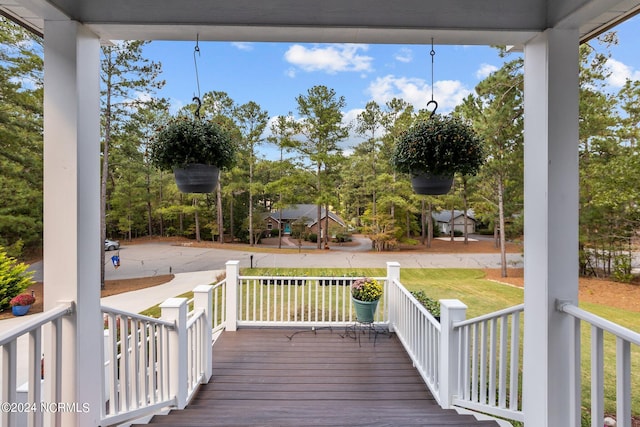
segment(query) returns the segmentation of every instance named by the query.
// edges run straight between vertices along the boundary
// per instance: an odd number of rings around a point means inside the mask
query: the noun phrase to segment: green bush
[[[461,237],[465,234],[460,230],[454,230],[454,237]]]
[[[315,243],[317,243],[318,239],[318,235],[315,233],[310,233],[307,238],[308,241]]]
[[[440,317],[440,305],[439,301],[437,301],[427,296],[423,290],[418,291],[413,291],[411,292],[414,297],[435,317]]]
[[[273,237],[278,237],[279,233],[279,230],[277,229],[271,229],[270,232],[270,236]]]
[[[631,254],[625,253],[614,255],[613,260],[613,267],[612,276],[614,280],[618,282],[629,283],[633,280],[634,277],[632,273]]]
[[[26,264],[17,262],[14,258],[8,256],[4,249],[0,247],[0,310],[4,310],[10,306],[10,300],[17,295],[23,292],[26,288],[34,283],[32,279],[33,273],[27,271],[28,265]]]
[[[476,229],[476,234],[493,236],[494,234],[494,230],[492,229],[483,229],[480,228]]]
[[[348,242],[352,241],[350,234],[346,233],[337,233],[334,238],[334,241],[340,243]]]

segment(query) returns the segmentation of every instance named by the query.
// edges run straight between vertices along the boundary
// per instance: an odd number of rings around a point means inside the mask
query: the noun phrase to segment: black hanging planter
[[[189,164],[182,168],[174,168],[174,176],[179,190],[184,193],[210,193],[214,191],[218,181],[219,169],[217,166],[201,164]]]
[[[415,174],[412,174],[412,186],[415,193],[422,195],[440,195],[447,194],[450,190],[452,186],[454,177],[451,175],[445,175],[441,176],[437,175],[432,175],[424,173],[419,173]]]

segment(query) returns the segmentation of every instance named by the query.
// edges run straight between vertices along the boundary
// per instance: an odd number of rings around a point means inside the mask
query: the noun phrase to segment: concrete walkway
[[[130,312],[138,313],[147,309],[168,299],[192,290],[198,285],[215,284],[218,276],[224,273],[224,270],[213,270],[209,271],[201,271],[189,273],[180,273],[176,274],[173,280],[164,284],[135,291],[114,295],[107,297],[101,298],[102,305]]]

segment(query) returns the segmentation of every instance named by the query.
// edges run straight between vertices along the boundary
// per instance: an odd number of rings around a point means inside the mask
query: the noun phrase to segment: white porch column
[[[579,426],[570,410],[573,392],[569,384],[574,363],[569,350],[573,323],[568,317],[555,310],[556,299],[577,302],[578,292],[578,103],[579,42],[577,30],[549,29],[525,45],[525,172],[525,298],[524,373],[523,387],[525,425],[533,427]]]
[[[101,352],[103,336],[100,308],[100,198],[100,121],[99,84],[100,46],[98,37],[80,24],[72,21],[45,21],[44,33],[44,284],[45,309],[50,309],[60,301],[75,301],[77,312],[63,321],[62,378],[62,403],[87,405],[88,411],[61,413],[61,426],[98,426],[101,415]],[[45,376],[47,371],[47,351],[45,350]]]

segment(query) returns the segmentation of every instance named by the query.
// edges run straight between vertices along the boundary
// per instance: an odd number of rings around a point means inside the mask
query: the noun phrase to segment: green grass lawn
[[[423,291],[432,299],[458,299],[468,306],[467,318],[471,318],[523,303],[524,296],[523,289],[486,280],[482,270],[466,269],[417,269],[403,268],[401,272],[401,282],[410,291]],[[353,269],[307,268],[305,269],[242,269],[241,275],[252,276],[312,276],[361,277],[365,276],[382,277],[386,275],[386,269]],[[605,404],[607,413],[615,413],[615,340],[605,333]],[[640,331],[640,316],[636,313],[601,305],[583,303],[582,308],[635,331]],[[583,325],[581,338],[583,347],[582,362],[583,377],[582,388],[586,403],[590,393],[590,327]],[[632,406],[635,417],[640,415],[640,350],[634,348],[632,354]],[[159,316],[159,309],[154,307],[143,314]],[[191,298],[190,293],[181,295]]]

